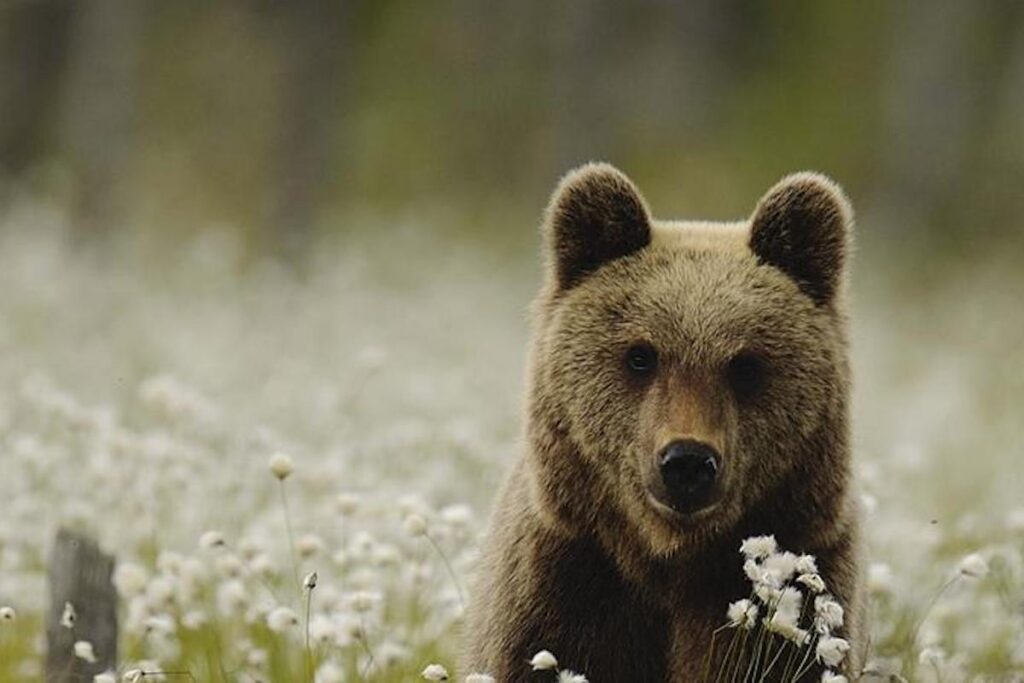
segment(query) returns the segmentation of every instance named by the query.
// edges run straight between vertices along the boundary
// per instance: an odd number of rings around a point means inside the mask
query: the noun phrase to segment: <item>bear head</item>
[[[528,404],[528,435],[532,443],[531,487],[543,513],[556,523],[599,529],[608,525],[643,539],[644,548],[665,557],[695,540],[737,525],[743,516],[780,490],[795,471],[831,468],[834,487],[843,487],[844,463],[830,462],[845,430],[848,378],[843,294],[852,223],[851,207],[839,187],[824,176],[808,172],[788,176],[766,193],[747,220],[734,223],[663,221],[653,219],[640,192],[624,174],[608,164],[588,164],[566,175],[554,193],[542,224],[546,265],[545,284],[535,303]]]

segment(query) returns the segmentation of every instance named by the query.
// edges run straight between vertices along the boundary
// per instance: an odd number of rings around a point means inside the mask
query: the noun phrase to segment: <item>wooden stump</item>
[[[65,683],[91,681],[94,675],[116,667],[117,633],[117,595],[112,582],[114,558],[103,553],[95,542],[86,537],[62,528],[57,535],[49,570],[50,602],[46,626],[47,638],[46,683]],[[78,640],[91,642],[96,661],[90,662],[76,656],[73,647]],[[75,613],[74,624],[69,628],[61,622],[67,602],[72,605]]]

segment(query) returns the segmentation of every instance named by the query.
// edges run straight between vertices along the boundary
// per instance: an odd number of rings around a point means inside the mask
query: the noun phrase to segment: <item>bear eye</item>
[[[764,385],[766,370],[766,364],[763,358],[751,352],[741,352],[730,360],[727,367],[727,375],[728,381],[737,397],[742,400],[750,399],[760,392]]]
[[[644,343],[639,343],[631,346],[627,351],[625,357],[625,363],[630,372],[636,375],[646,375],[652,372],[656,368],[657,362],[657,354],[654,348],[650,344]]]

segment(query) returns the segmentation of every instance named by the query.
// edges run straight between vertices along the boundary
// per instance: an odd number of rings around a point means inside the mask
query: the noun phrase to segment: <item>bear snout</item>
[[[658,459],[660,475],[669,504],[675,511],[686,514],[693,513],[710,506],[716,500],[721,467],[721,458],[717,450],[707,443],[690,439],[671,441],[661,452]]]

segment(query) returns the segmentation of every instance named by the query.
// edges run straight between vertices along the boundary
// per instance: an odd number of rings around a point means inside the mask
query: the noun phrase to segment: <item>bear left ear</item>
[[[783,179],[760,200],[751,220],[750,248],[762,263],[779,268],[796,282],[799,287],[819,305],[826,304],[834,300],[843,278],[852,227],[852,209],[841,188],[825,176],[815,173],[805,172],[791,175]]]
[[[550,268],[558,290],[568,290],[605,263],[638,251],[651,242],[650,218],[644,200],[632,182],[619,170],[607,163],[590,163],[576,169],[565,176],[552,196],[544,222],[544,233]]]

